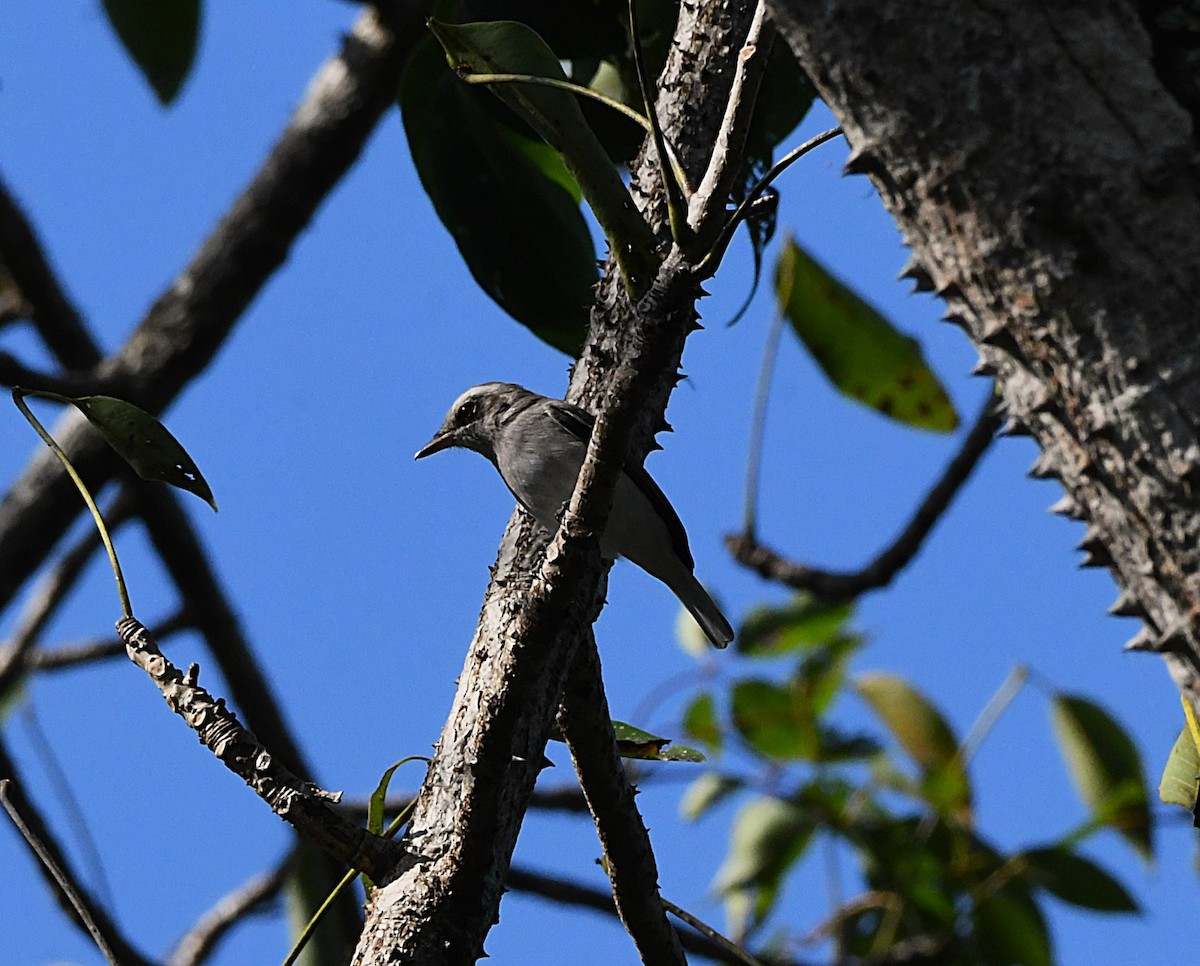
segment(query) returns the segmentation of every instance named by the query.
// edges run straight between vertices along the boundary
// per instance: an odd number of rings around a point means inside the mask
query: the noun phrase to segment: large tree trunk
[[[870,176],[912,248],[911,278],[945,297],[951,320],[961,323],[998,379],[1016,431],[1030,431],[1043,450],[1031,473],[1060,479],[1067,493],[1056,509],[1088,522],[1085,563],[1109,566],[1122,589],[1113,612],[1141,617],[1147,625],[1130,646],[1162,652],[1176,683],[1196,702],[1200,680],[1200,201],[1197,175],[1195,38],[1171,31],[1165,5],[1096,0],[1074,3],[1016,2],[985,4],[939,0],[919,5],[880,0],[769,0],[777,25],[844,128],[852,152],[848,170]]]

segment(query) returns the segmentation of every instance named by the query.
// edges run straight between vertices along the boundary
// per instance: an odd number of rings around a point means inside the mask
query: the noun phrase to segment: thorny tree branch
[[[991,444],[1000,425],[1000,409],[994,396],[989,395],[971,430],[939,480],[927,494],[900,535],[873,560],[857,572],[839,572],[822,570],[789,560],[761,543],[753,533],[727,536],[726,545],[737,561],[765,578],[798,590],[807,591],[830,602],[852,600],[865,592],[886,586],[917,553],[928,535]]]
[[[483,952],[483,939],[497,915],[501,885],[532,788],[568,665],[598,610],[604,569],[588,532],[603,523],[613,483],[632,437],[632,453],[643,456],[658,428],[687,333],[694,329],[699,289],[681,252],[667,257],[646,299],[631,307],[613,265],[599,287],[588,344],[575,367],[568,399],[598,414],[597,427],[569,511],[542,559],[543,540],[522,512],[515,515],[504,538],[456,697],[404,842],[406,858],[394,880],[375,892],[356,962],[473,963]],[[681,6],[679,26],[662,81],[657,112],[675,128],[667,133],[679,142],[688,182],[696,183],[706,168],[731,83],[730,59],[740,48],[753,13],[751,3],[711,3]],[[664,221],[655,169],[643,153],[634,175],[634,198],[659,232]]]
[[[576,770],[599,834],[616,907],[644,963],[668,963],[682,960],[678,934],[664,916],[658,889],[658,870],[647,831],[635,803],[636,790],[630,785],[617,749],[594,636],[589,633],[587,641],[577,649],[564,692],[558,722],[568,744]]]

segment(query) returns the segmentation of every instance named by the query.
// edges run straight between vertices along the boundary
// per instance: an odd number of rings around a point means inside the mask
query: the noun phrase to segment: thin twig
[[[737,561],[762,576],[797,590],[806,590],[825,600],[836,601],[851,600],[865,592],[886,586],[920,549],[925,539],[989,447],[1000,424],[995,396],[989,395],[968,435],[942,476],[926,496],[901,534],[871,562],[857,572],[838,572],[821,570],[788,560],[777,552],[763,545],[750,533],[726,536],[726,546]]]
[[[31,672],[56,672],[116,658],[124,658],[126,654],[125,645],[117,636],[109,638],[78,642],[34,650],[25,656],[24,667]],[[194,628],[192,620],[184,611],[180,611],[152,625],[152,635],[163,645],[172,635]],[[0,648],[0,659],[4,656],[5,650]]]
[[[98,947],[112,966],[122,966],[108,942],[107,938],[92,917],[88,902],[84,901],[81,893],[64,871],[57,864],[53,856],[24,820],[8,792],[12,784],[11,779],[0,779],[0,801],[14,825],[42,864],[54,878],[59,888],[69,900]]]
[[[688,924],[724,949],[728,956],[735,961],[746,966],[763,966],[760,960],[755,957],[700,919],[676,904],[664,898],[662,902],[667,911]]]
[[[756,389],[754,407],[749,436],[746,483],[744,499],[743,524],[744,534],[753,539],[756,531],[758,496],[768,399],[785,319],[781,310],[776,312],[764,343],[763,356]]]
[[[22,719],[32,747],[48,779],[52,792],[56,797],[74,834],[74,838],[84,857],[84,866],[91,872],[89,877],[103,907],[111,912],[115,907],[111,885],[83,807],[57,754],[42,728],[32,701],[26,701],[22,710]]]
[[[39,859],[38,867],[51,885],[55,896],[69,912],[71,919],[87,930],[110,961],[125,966],[150,966],[150,962],[127,941],[102,907],[95,903],[72,870],[68,859],[36,807],[25,795],[13,761],[0,740],[0,770],[3,805],[31,849]],[[95,937],[98,931],[103,940]]]
[[[220,899],[182,938],[166,959],[166,966],[197,966],[207,960],[217,945],[229,931],[250,916],[263,911],[263,907],[277,898],[287,881],[289,873],[289,862],[286,858],[271,872],[257,875]]]

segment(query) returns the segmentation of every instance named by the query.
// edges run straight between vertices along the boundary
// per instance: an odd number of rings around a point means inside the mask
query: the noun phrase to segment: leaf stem
[[[26,395],[66,404],[73,404],[71,399],[56,393],[12,387],[12,396],[14,403],[39,436],[63,465],[90,511],[106,551],[116,580],[123,616],[129,618],[133,616],[132,607],[119,561],[109,533],[101,514],[89,490],[63,450],[37,419],[24,401]]]

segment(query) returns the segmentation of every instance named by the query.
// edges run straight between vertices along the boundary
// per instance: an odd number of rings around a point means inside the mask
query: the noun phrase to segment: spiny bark
[[[920,6],[876,0],[771,0],[779,29],[842,124],[852,148],[848,170],[870,176],[914,251],[909,274],[947,300],[947,318],[963,326],[999,379],[1011,418],[1028,429],[1043,449],[1032,475],[1059,479],[1068,494],[1056,509],[1088,523],[1084,564],[1109,567],[1123,590],[1113,612],[1142,617],[1147,626],[1135,646],[1162,652],[1177,684],[1195,699],[1200,690],[1200,349],[1200,212],[1195,115],[1177,71],[1179,58],[1167,58],[1131,2],[973,4],[940,0]]]
[[[404,842],[409,854],[395,879],[374,894],[356,963],[470,964],[483,954],[483,940],[497,916],[504,877],[537,773],[572,655],[585,640],[602,598],[605,570],[597,556],[581,575],[577,598],[552,634],[528,639],[518,626],[524,600],[545,591],[530,577],[539,571],[546,540],[518,510],[506,531],[449,719],[441,737]],[[687,334],[695,328],[697,288],[667,268],[639,307],[629,304],[612,261],[598,292],[587,348],[574,370],[568,398],[598,413],[630,412],[629,386],[639,386],[632,451],[644,455],[659,428]],[[657,110],[671,141],[688,145],[683,162],[694,184],[721,122],[734,64],[753,11],[751,2],[683,4]],[[661,233],[662,215],[652,169],[643,156],[635,172],[635,201]]]

